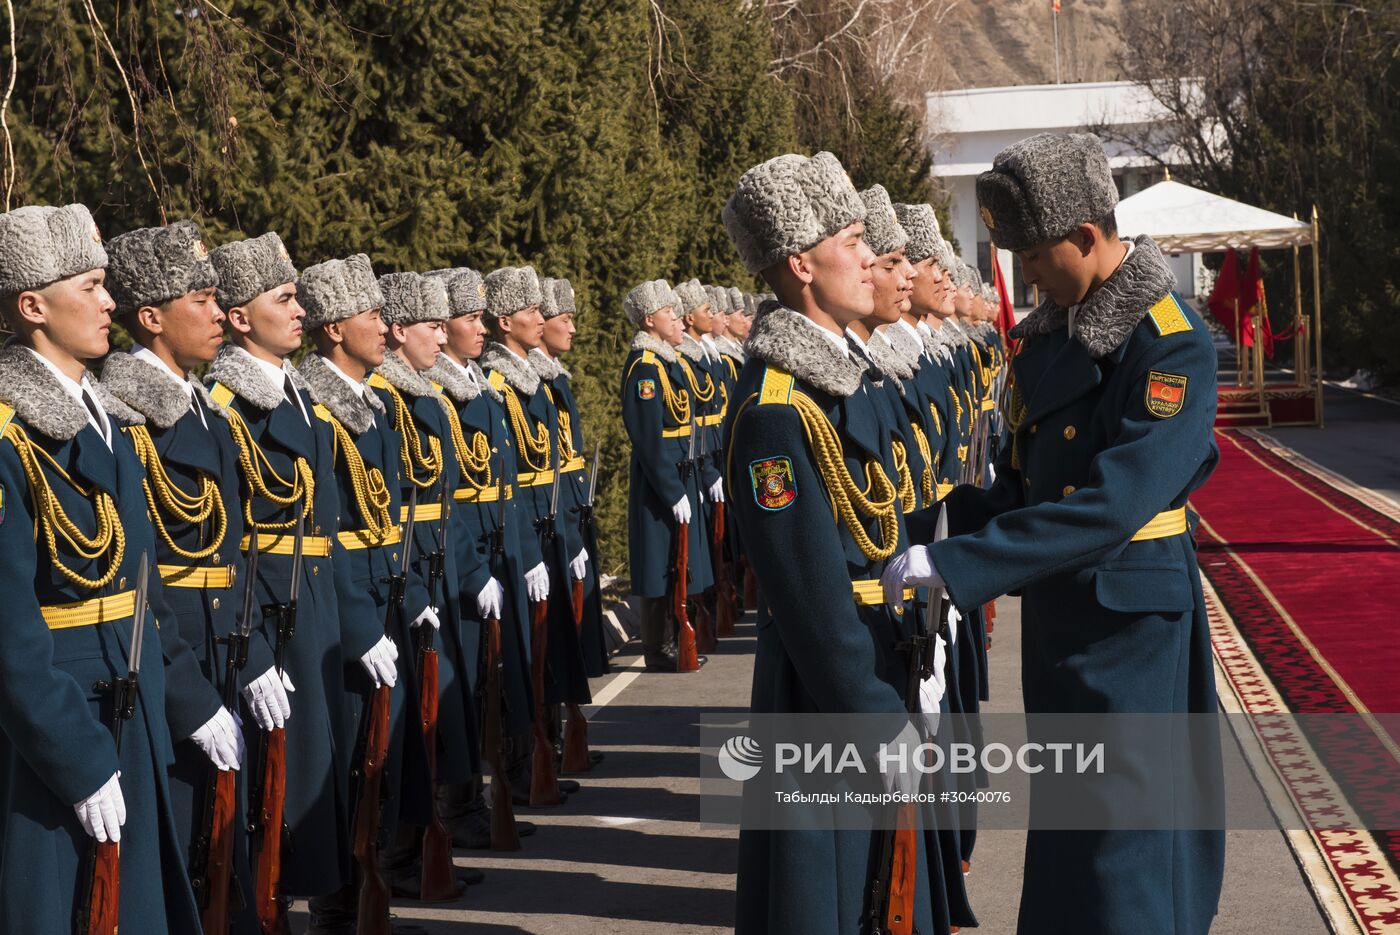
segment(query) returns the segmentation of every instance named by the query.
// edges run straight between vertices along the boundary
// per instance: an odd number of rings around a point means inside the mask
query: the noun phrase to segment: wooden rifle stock
[[[532,732],[534,740],[530,797],[530,807],[556,806],[561,804],[554,761],[554,749],[547,730],[548,713],[545,701],[544,680],[547,646],[548,600],[542,600],[531,604],[531,658],[532,692],[535,704]]]
[[[282,856],[282,839],[286,786],[286,736],[284,728],[274,728],[263,733],[262,769],[257,824],[261,831],[259,845],[255,853],[255,907],[261,931],[274,935],[284,929],[278,898]]]
[[[676,558],[673,579],[671,583],[670,608],[677,626],[677,672],[697,672],[700,667],[696,642],[696,633],[688,618],[686,607],[687,602],[688,560],[688,523],[678,523],[677,530]]]
[[[379,850],[382,786],[390,729],[390,687],[381,684],[372,695],[367,717],[361,773],[361,790],[354,820],[352,852],[360,871],[357,935],[390,935],[389,909],[390,889],[380,870]]]
[[[503,755],[503,704],[501,626],[498,616],[486,620],[485,671],[485,722],[483,732],[483,742],[492,776],[491,782],[490,829],[492,850],[509,851],[519,850],[521,846],[514,816],[511,791]]]
[[[587,738],[587,720],[578,703],[568,702],[566,706],[567,715],[564,733],[563,756],[563,770],[570,772],[590,772],[592,767]],[[572,590],[574,622],[577,630],[581,631],[584,608],[584,591],[582,579],[574,579]]]
[[[890,878],[884,924],[884,931],[890,935],[913,935],[914,905],[918,864],[918,834],[914,804],[899,804],[896,814],[896,824],[892,844]]]
[[[86,912],[80,915],[80,935],[117,935],[120,895],[120,852],[119,843],[110,841],[94,843],[89,859],[90,871],[84,877],[90,887]]]
[[[714,560],[717,594],[717,636],[731,636],[735,634],[735,620],[737,597],[733,577],[733,569],[726,552],[724,543],[726,519],[725,503],[714,503],[714,518],[712,544],[712,553]]]
[[[420,899],[424,901],[451,901],[458,896],[455,872],[451,853],[452,847],[451,836],[435,805],[422,842],[422,870],[420,882]],[[425,745],[432,788],[437,788],[437,740],[439,709],[439,655],[436,649],[425,642],[420,655],[419,669],[421,682],[420,712],[423,737]]]
[[[230,900],[236,797],[236,773],[231,770],[216,770],[212,790],[212,812],[203,881],[205,902],[202,913],[202,929],[208,935],[227,935],[229,928]]]

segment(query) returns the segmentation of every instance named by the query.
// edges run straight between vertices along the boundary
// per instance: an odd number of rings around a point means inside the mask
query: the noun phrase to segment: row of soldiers
[[[699,651],[712,647],[734,612],[755,602],[756,586],[737,528],[725,520],[725,473],[728,467],[724,422],[737,407],[736,391],[755,319],[779,304],[773,294],[757,295],[692,279],[672,287],[663,279],[641,283],[625,297],[624,314],[636,329],[623,370],[621,397],[623,417],[632,447],[629,482],[630,581],[640,602],[641,638],[649,670],[677,671],[683,630],[692,622]],[[873,396],[894,431],[879,442],[902,513],[931,506],[957,483],[987,480],[1002,427],[996,406],[1005,371],[1003,340],[995,325],[996,294],[943,237],[931,204],[894,204],[881,185],[859,193],[868,211],[863,239],[874,253],[874,311],[847,326],[841,339],[865,365]],[[981,608],[964,622],[962,677],[954,679],[971,711],[986,697],[986,641]],[[785,495],[780,479],[770,474],[772,505],[780,508]],[[686,568],[677,568],[679,530],[686,530]]]
[[[0,350],[0,589],[8,594],[0,670],[0,930],[34,932],[287,932],[291,898],[309,898],[312,933],[388,932],[390,895],[451,901],[482,874],[452,871],[451,846],[514,848],[535,826],[512,818],[514,805],[556,806],[580,786],[559,771],[588,772],[602,755],[588,749],[581,705],[590,702],[588,679],[607,670],[592,503],[581,421],[563,357],[572,345],[577,307],[569,281],[540,279],[531,267],[377,275],[363,253],[297,270],[276,232],[208,249],[195,222],[184,220],[103,240],[85,206],[27,206],[0,216],[0,310],[14,338]],[[114,317],[134,341],[128,351],[108,347]],[[489,807],[481,778],[492,771]]]

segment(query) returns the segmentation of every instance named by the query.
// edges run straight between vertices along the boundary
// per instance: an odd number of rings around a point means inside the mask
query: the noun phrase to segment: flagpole
[[[1056,83],[1058,86],[1061,82],[1061,71],[1058,26],[1058,17],[1060,10],[1060,0],[1052,0],[1052,19],[1054,34],[1054,46],[1056,77]]]

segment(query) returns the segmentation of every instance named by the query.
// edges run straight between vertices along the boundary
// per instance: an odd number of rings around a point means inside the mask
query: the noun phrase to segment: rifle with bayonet
[[[202,911],[203,930],[207,935],[227,935],[230,923],[230,899],[234,845],[234,823],[236,815],[236,773],[214,767],[204,796],[204,820],[194,865],[197,869],[191,880]],[[261,612],[256,600],[256,580],[260,549],[258,535],[250,536],[250,551],[245,573],[243,603],[237,628],[226,636],[214,638],[216,643],[226,648],[223,689],[223,704],[230,712],[236,709],[239,676],[246,664],[254,614]]]
[[[569,772],[590,772],[593,765],[587,738],[587,721],[578,702],[566,702],[566,715],[563,744],[562,768]],[[587,541],[587,529],[592,520],[600,451],[596,443],[586,503],[580,508],[581,520],[580,528],[585,542]],[[576,632],[581,633],[584,610],[584,579],[578,577],[572,581],[572,606]]]
[[[722,501],[712,503],[713,514],[710,541],[716,591],[716,613],[710,643],[714,643],[714,636],[734,636],[738,598],[733,569],[725,543],[726,531],[726,504]],[[724,468],[718,457],[722,452],[722,446],[717,446],[715,464],[722,477]]]
[[[677,526],[670,582],[668,586],[667,604],[671,623],[675,629],[677,641],[677,672],[698,671],[700,667],[698,651],[696,647],[696,634],[688,618],[687,611],[688,567],[688,523],[680,522]],[[692,418],[687,458],[678,464],[682,485],[688,493],[691,475],[695,468],[698,425]]]
[[[120,842],[110,839],[103,842],[93,840],[80,881],[82,889],[75,913],[75,926],[79,935],[116,935],[118,930],[120,901]],[[119,760],[123,725],[135,715],[143,643],[144,619],[148,602],[148,555],[143,551],[140,560],[134,597],[132,631],[127,662],[127,675],[97,682],[93,690],[99,694],[110,694],[112,701],[111,731]]]
[[[449,901],[455,899],[458,893],[452,854],[451,836],[439,812],[434,794],[430,822],[425,830],[421,853],[420,899],[424,901]],[[427,757],[430,789],[437,790],[437,738],[439,711],[439,658],[434,643],[436,629],[426,623],[418,627],[421,726]],[[435,552],[429,555],[429,606],[438,607],[439,584],[444,579],[448,527],[451,504],[451,491],[443,482],[440,501],[440,513]]]
[[[492,850],[503,851],[519,850],[521,846],[513,812],[512,794],[505,764],[504,696],[501,621],[499,616],[486,618],[482,630],[478,678],[478,706],[482,719],[481,732],[483,746],[491,773],[490,833]],[[504,577],[506,502],[504,480],[498,476],[496,487],[496,522],[489,535],[489,563],[491,576],[500,582]]]
[[[260,740],[261,777],[258,792],[253,801],[257,802],[256,818],[250,821],[250,833],[259,835],[259,842],[253,853],[255,868],[255,909],[262,932],[281,933],[287,931],[278,898],[282,860],[286,790],[286,728],[274,727],[262,733]],[[305,503],[298,503],[295,525],[288,600],[263,607],[264,618],[271,616],[275,622],[274,662],[276,674],[280,677],[284,670],[287,648],[295,633],[304,549]],[[255,524],[250,536],[260,535]]]
[[[531,610],[531,684],[535,707],[532,728],[534,741],[530,796],[529,803],[532,808],[561,805],[554,759],[554,748],[548,732],[549,713],[545,698],[545,672],[548,643],[548,599],[533,602]],[[546,565],[554,545],[561,466],[557,437],[553,446],[553,468],[552,487],[548,515],[535,518],[535,527],[540,536],[541,552],[546,558]]]
[[[919,838],[921,833],[917,804],[910,802],[895,802],[892,809],[893,823],[881,830],[879,857],[870,892],[869,927],[872,935],[914,935],[914,904],[917,887]],[[940,635],[946,639],[949,602],[946,588],[939,587],[929,607],[937,607],[937,634],[930,634],[922,605],[916,602],[914,618],[914,633],[895,647],[907,653],[908,669],[904,698],[906,711],[919,722],[923,720],[920,697],[920,684],[933,674],[935,640]],[[940,506],[934,542],[947,537],[947,506]]]
[[[712,653],[716,647],[715,624],[706,604],[705,595],[698,595],[693,602],[693,615],[697,653]],[[695,454],[693,471],[697,481],[697,491],[704,487],[704,472],[703,467],[707,459],[706,448],[707,433],[697,421],[692,431],[700,436],[695,444]],[[701,524],[701,543],[708,546],[712,540],[712,531],[704,516],[704,492],[696,497],[700,513],[695,520]]]
[[[360,742],[360,756],[350,775],[360,784],[352,832],[352,853],[360,872],[357,935],[390,935],[390,888],[382,873],[379,859],[383,777],[390,736],[391,687],[382,683],[373,690],[365,718],[365,725]],[[415,485],[410,491],[398,570],[388,577],[388,602],[385,609],[385,632],[389,632],[396,617],[402,618],[406,586],[413,548],[418,489]]]

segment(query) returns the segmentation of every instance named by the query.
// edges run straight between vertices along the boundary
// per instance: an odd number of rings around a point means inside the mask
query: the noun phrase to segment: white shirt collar
[[[802,321],[822,335],[828,340],[846,357],[850,357],[850,348],[846,343],[843,336],[830,331],[799,312],[794,312],[795,317]]]
[[[894,322],[891,327],[902,327],[908,334],[918,340],[920,335],[915,325],[911,325],[901,317],[898,321]],[[920,320],[919,325],[924,324]]]
[[[140,360],[153,367],[180,385],[188,397],[193,398],[194,390],[190,385],[188,374],[178,374],[169,367],[167,363],[160,358],[151,350],[138,343],[133,343],[130,353],[133,358]]]
[[[501,342],[501,347],[509,353],[509,354],[528,368],[529,366],[528,360],[515,352],[503,342]]]
[[[80,382],[75,382],[58,368],[55,364],[33,349],[25,347],[55,377],[62,389],[72,397],[83,409],[88,418],[89,423],[98,433],[110,450],[112,446],[110,422],[102,404],[93,390],[89,375],[85,370]],[[95,419],[84,401],[85,392],[101,417],[100,421]]]
[[[718,347],[712,335],[705,334],[700,337],[700,342],[704,348],[710,360],[714,361],[718,361],[721,355]]]
[[[933,332],[932,328],[924,320],[920,320],[914,327],[914,330],[921,336],[932,336]]]
[[[344,381],[364,400],[368,391],[364,381],[357,381],[350,377],[329,359],[323,357],[322,359],[333,373],[339,377]]]
[[[465,366],[459,363],[450,355],[445,353],[441,353],[439,359],[458,371],[473,385],[476,386],[476,378],[471,368]]]
[[[860,337],[853,329],[848,328],[845,333],[846,337],[850,340],[855,342],[858,347],[863,351],[868,351],[868,343]]]
[[[310,425],[309,416],[300,398],[300,394],[296,394],[295,399],[286,395],[286,383],[290,378],[284,361],[282,365],[275,365],[250,353],[250,357],[273,387],[283,394],[285,399],[297,408],[308,425]]]

